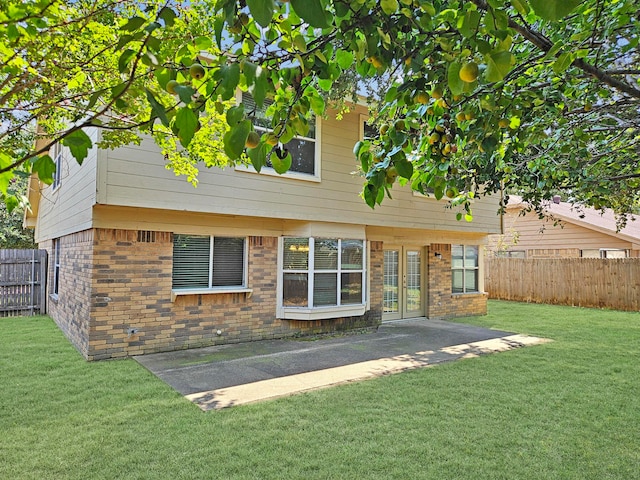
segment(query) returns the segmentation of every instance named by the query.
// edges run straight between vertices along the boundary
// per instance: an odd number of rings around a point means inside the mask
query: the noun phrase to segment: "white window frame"
[[[51,153],[50,155],[54,162],[56,168],[54,173],[52,185],[52,191],[56,191],[60,187],[61,183],[61,173],[62,169],[63,151],[61,143],[55,143],[51,148]]]
[[[451,289],[452,295],[457,295],[478,294],[482,292],[481,267],[481,262],[482,254],[481,247],[477,245],[454,244],[456,245],[452,245],[451,268],[452,276]],[[477,249],[477,266],[465,266],[466,258],[466,248],[473,248]],[[453,292],[453,271],[463,271],[462,292]],[[463,250],[462,252],[463,266],[461,267],[453,267],[453,246],[461,246]],[[465,279],[466,277],[466,272],[473,272],[473,271],[477,272],[476,290],[468,291],[467,290]]]
[[[248,284],[248,237],[234,237],[226,235],[210,235],[188,234],[173,234],[176,235],[187,235],[205,237],[209,236],[209,262],[208,269],[209,276],[208,287],[180,288],[172,287],[172,302],[178,296],[184,295],[205,294],[236,293],[246,293],[251,294],[253,290],[247,286]],[[215,238],[242,238],[244,243],[243,248],[243,262],[242,285],[238,286],[212,286],[214,253],[215,242]]]
[[[53,271],[52,288],[51,293],[52,297],[57,299],[59,294],[60,274],[60,257],[61,251],[60,238],[56,238],[52,240]]]
[[[306,270],[290,269],[284,269],[284,238],[293,238],[293,236],[279,237],[278,246],[278,276],[277,299],[277,317],[282,319],[303,320],[317,320],[364,315],[367,309],[368,295],[368,247],[368,243],[365,239],[349,238],[330,238],[338,241],[338,268],[329,270],[315,270],[314,260],[315,242],[316,238],[328,238],[326,237],[300,237],[309,239],[308,265]],[[306,273],[308,277],[307,294],[307,307],[283,306],[283,286],[285,273]],[[314,279],[314,273],[337,273],[337,305],[323,306],[313,306]],[[342,273],[362,273],[362,296],[361,303],[341,305],[341,281]],[[363,251],[362,269],[348,270],[342,270],[342,240],[357,240],[362,241]]]
[[[320,117],[315,116],[315,138],[299,136],[296,136],[297,139],[314,142],[314,174],[310,174],[291,171],[286,172],[283,174],[279,174],[271,167],[263,166],[258,173],[252,165],[238,165],[235,167],[236,171],[258,174],[263,174],[269,176],[274,176],[282,178],[292,179],[318,183],[321,182],[321,134],[322,122]],[[255,131],[261,134],[265,132],[269,131],[266,127],[254,126]],[[240,90],[235,97],[238,104],[242,103],[242,93]]]

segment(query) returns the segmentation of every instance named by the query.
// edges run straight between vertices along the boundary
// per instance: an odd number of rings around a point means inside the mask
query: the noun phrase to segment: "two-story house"
[[[357,175],[352,146],[363,136],[366,108],[359,105],[341,119],[317,119],[307,138],[295,140],[288,150],[295,151],[293,170],[282,176],[265,168],[260,174],[247,167],[202,169],[197,189],[165,168],[165,160],[152,140],[112,150],[94,149],[80,167],[63,149],[55,154],[60,168],[53,185],[45,187],[33,179],[30,192],[32,209],[25,223],[35,228],[36,242],[49,253],[48,312],[85,358],[92,360],[227,343],[286,337],[374,326],[384,321],[414,317],[443,318],[486,313],[482,252],[489,233],[499,233],[498,198],[476,199],[473,223],[459,222],[446,202],[415,194],[407,187],[394,186],[393,197],[372,211],[359,196],[363,179]],[[90,132],[97,141],[100,131]]]

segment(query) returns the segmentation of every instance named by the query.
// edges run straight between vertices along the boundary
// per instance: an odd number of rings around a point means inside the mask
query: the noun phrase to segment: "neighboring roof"
[[[629,242],[636,243],[640,243],[640,218],[629,214],[627,223],[625,227],[617,232],[617,225],[615,216],[612,210],[606,208],[603,212],[590,207],[560,201],[560,203],[550,202],[545,206],[544,211],[553,218],[616,237]],[[507,209],[523,209],[527,207],[527,203],[523,201],[521,197],[510,194]]]

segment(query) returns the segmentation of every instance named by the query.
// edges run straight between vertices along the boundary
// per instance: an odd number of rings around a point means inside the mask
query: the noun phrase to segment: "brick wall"
[[[159,350],[161,346],[168,345],[171,337],[180,335],[181,327],[173,318],[171,297],[172,255],[173,250],[171,234],[166,232],[144,232],[109,229],[95,229],[93,276],[91,298],[91,321],[88,359],[115,358],[145,353],[147,342],[150,350]]]
[[[427,251],[428,285],[428,308],[427,317],[432,319],[460,317],[474,315],[483,315],[487,313],[487,295],[483,293],[461,294],[452,294],[451,289],[451,245],[445,244],[431,244]],[[440,253],[439,258],[434,254]]]
[[[52,291],[54,283],[54,262],[53,241],[48,241],[38,246],[47,250],[49,259],[48,274],[48,312],[73,345],[86,357],[89,350],[90,313],[91,309],[89,299],[91,294],[93,251],[93,230],[87,230],[60,238],[60,264],[58,296],[54,296]]]
[[[277,298],[277,237],[250,237],[248,248],[248,283],[251,293],[229,293],[181,295],[171,299],[173,246],[171,233],[97,229],[66,237],[62,241],[60,295],[50,312],[67,336],[87,359],[94,360],[228,343],[234,343],[321,333],[376,326],[380,323],[382,307],[382,243],[373,242],[370,253],[371,283],[371,308],[364,316],[315,321],[299,321],[283,320],[275,318]]]
[[[277,300],[277,237],[250,237],[248,244],[248,283],[251,293],[227,293],[182,295],[171,298],[173,251],[172,234],[168,232],[151,232],[108,229],[95,229],[61,238],[61,262],[59,295],[57,300],[50,299],[49,312],[63,331],[80,352],[89,360],[124,357],[132,355],[204,346],[315,334],[377,326],[382,318],[383,274],[383,242],[370,242],[369,273],[370,308],[363,316],[313,321],[282,320],[275,317]],[[485,294],[451,294],[451,245],[434,243],[428,248],[427,259],[428,302],[427,313],[428,318],[449,318],[486,313],[487,298]],[[42,246],[51,252],[51,241]]]

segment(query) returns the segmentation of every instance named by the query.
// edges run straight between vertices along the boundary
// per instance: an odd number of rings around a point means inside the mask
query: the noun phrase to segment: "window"
[[[474,293],[479,291],[479,246],[452,245],[452,293]]]
[[[53,175],[53,179],[52,188],[54,190],[60,186],[61,180],[62,161],[63,157],[62,151],[62,147],[60,143],[56,143],[51,147],[50,155],[53,160],[55,164],[55,171]]]
[[[59,291],[60,265],[60,238],[53,240],[52,250],[53,258],[53,279],[52,294],[57,298]]]
[[[495,256],[501,258],[519,258],[523,259],[526,258],[526,251],[522,250],[509,250],[505,251],[497,251],[495,252]]]
[[[354,305],[362,306],[365,302],[365,246],[363,240],[318,238],[284,238],[282,244],[283,248],[282,255],[282,307],[307,308],[336,307]]]
[[[627,258],[628,254],[627,250],[615,249],[588,249],[584,250],[581,250],[581,258]]]
[[[317,151],[318,143],[316,140],[318,134],[318,130],[314,116],[309,121],[309,131],[306,137],[296,136],[284,146],[291,153],[292,163],[290,170],[284,176],[303,177],[319,177],[319,159],[320,155]],[[266,99],[262,108],[258,107],[250,94],[243,92],[241,100],[245,107],[244,112],[253,118],[255,131],[260,134],[270,131],[272,126],[271,120],[266,118],[266,111],[268,107],[272,102]],[[268,163],[267,168],[272,171],[270,163]]]
[[[175,234],[174,238],[173,255],[173,268],[172,285],[173,289],[224,289],[246,287],[246,239],[234,237],[221,237]]]
[[[379,134],[379,130],[377,125],[373,125],[369,124],[369,117],[361,114],[359,118],[360,118],[361,129],[360,134],[360,140],[373,140],[377,139],[380,135]]]

